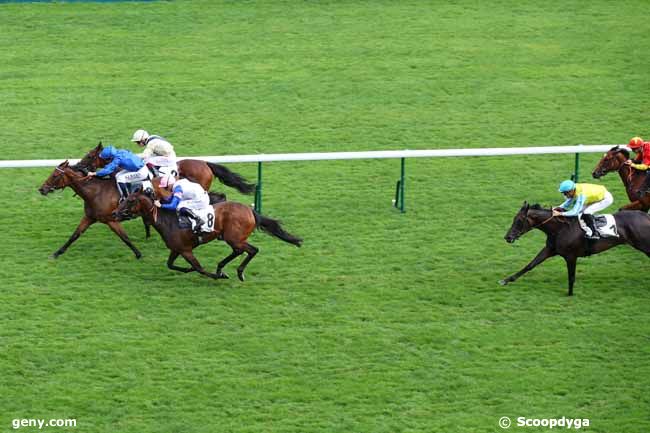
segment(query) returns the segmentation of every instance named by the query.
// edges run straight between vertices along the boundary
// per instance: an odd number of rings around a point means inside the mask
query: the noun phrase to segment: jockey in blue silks
[[[120,194],[120,201],[124,199],[128,193],[128,184],[133,182],[145,180],[149,177],[149,172],[142,159],[127,150],[117,149],[112,146],[108,146],[101,151],[99,156],[103,159],[112,161],[97,172],[89,172],[87,176],[104,176],[109,175],[120,169],[115,176]]]

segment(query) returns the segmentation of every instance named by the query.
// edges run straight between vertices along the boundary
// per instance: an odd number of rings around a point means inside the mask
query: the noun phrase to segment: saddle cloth
[[[208,207],[200,209],[192,209],[192,212],[198,216],[205,222],[202,227],[201,231],[205,233],[213,232],[214,228],[214,222],[215,218],[214,213],[214,209],[212,206],[208,206]],[[190,228],[194,231],[197,223],[193,218],[190,218],[184,215],[179,215],[179,227],[187,229]]]
[[[594,215],[596,227],[600,236],[604,238],[611,237],[619,237],[618,233],[615,219],[613,215],[609,214],[603,215]],[[588,232],[590,231],[582,219],[583,218],[579,218],[580,224],[583,231]]]

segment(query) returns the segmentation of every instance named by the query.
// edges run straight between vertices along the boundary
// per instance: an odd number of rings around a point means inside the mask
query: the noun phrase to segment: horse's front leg
[[[564,257],[567,265],[568,275],[568,296],[573,296],[573,288],[575,280],[576,267],[577,263],[577,257],[569,256]]]
[[[55,259],[66,251],[69,246],[74,242],[86,231],[88,227],[97,221],[88,217],[89,216],[84,216],[81,220],[79,224],[76,229],[66,243],[62,246],[54,253],[50,257]]]
[[[137,259],[140,259],[142,255],[138,249],[133,245],[128,236],[119,222],[115,221],[110,221],[105,223],[110,227],[113,232],[117,234],[124,243],[132,250],[135,255]]]
[[[216,279],[220,277],[216,274],[210,273],[206,271],[195,257],[191,251],[185,251],[180,253],[192,266],[194,270],[195,270],[203,275]]]
[[[627,204],[619,209],[620,210],[643,210],[644,206],[644,205],[640,200],[636,200],[632,202]]]
[[[143,220],[144,227],[145,229],[146,239],[149,239],[151,235],[150,232],[150,225],[148,224]]]
[[[179,255],[179,253],[175,251],[171,251],[168,259],[167,264],[168,268],[174,270],[185,273],[192,272],[194,271],[194,268],[185,268],[174,265],[174,262]]]
[[[508,283],[513,282],[519,278],[519,277],[528,272],[547,259],[555,255],[557,255],[546,245],[537,255],[533,260],[522,269],[518,272],[506,278],[499,281],[499,284],[503,285],[507,285]]]

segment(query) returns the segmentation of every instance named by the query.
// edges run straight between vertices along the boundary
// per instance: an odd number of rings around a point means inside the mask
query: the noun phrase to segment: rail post
[[[575,155],[575,161],[574,172],[572,176],[572,180],[577,183],[579,180],[579,169],[580,155],[581,154],[577,153]]]
[[[405,158],[401,158],[401,169],[400,180],[397,181],[395,195],[394,206],[399,209],[401,213],[405,212],[404,196],[405,174]]]
[[[254,207],[256,212],[261,213],[262,211],[262,163],[261,161],[258,162],[257,181],[255,191],[255,198]]]

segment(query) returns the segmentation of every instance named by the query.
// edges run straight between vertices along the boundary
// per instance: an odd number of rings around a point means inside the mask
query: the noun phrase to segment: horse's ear
[[[60,164],[60,167],[63,168],[68,166],[69,164],[69,160],[65,160],[64,162]]]
[[[103,147],[101,140],[96,147],[95,150],[100,151],[104,148]]]
[[[522,209],[523,209],[527,210],[529,207],[529,203],[528,205],[527,201],[524,201],[522,205]]]

